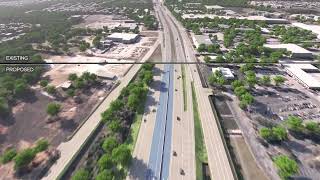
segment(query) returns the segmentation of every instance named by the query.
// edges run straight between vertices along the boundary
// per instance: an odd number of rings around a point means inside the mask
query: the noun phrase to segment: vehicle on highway
[[[177,156],[177,155],[176,151],[173,151],[173,156]]]
[[[178,91],[176,88],[175,91]]]
[[[180,170],[179,170],[181,175],[185,175],[185,173],[183,169],[181,167]]]
[[[144,123],[145,122],[148,120],[144,119]]]
[[[180,117],[177,117],[177,120],[180,121],[181,120]]]

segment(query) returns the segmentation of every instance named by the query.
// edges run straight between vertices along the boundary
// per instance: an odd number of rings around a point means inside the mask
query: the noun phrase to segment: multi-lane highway
[[[208,155],[208,159],[209,167],[212,179],[227,180],[231,180],[235,178],[233,173],[231,164],[228,159],[227,152],[223,143],[223,141],[219,131],[218,125],[213,112],[211,108],[211,105],[208,97],[211,92],[209,89],[203,88],[201,83],[200,76],[197,69],[196,65],[192,64],[190,65],[186,65],[186,73],[190,78],[187,82],[188,85],[192,80],[194,82],[196,95],[198,102],[201,122],[205,139],[205,143]],[[196,62],[195,53],[187,33],[184,28],[172,15],[166,7],[165,7],[159,2],[159,6],[155,8],[168,23],[162,23],[164,29],[166,28],[170,29],[173,34],[172,36],[177,40],[174,47],[176,55],[181,54],[178,57],[177,61],[186,62]],[[193,163],[195,157],[194,156],[183,162],[182,166],[186,166]],[[190,85],[186,87],[187,91],[191,91]],[[170,33],[164,33],[166,37],[170,36]],[[186,143],[182,140],[181,144],[183,145]],[[189,109],[186,111],[189,112],[193,110]],[[191,139],[190,144],[194,144]],[[195,179],[194,176],[189,179]],[[186,175],[189,172],[185,171]],[[192,103],[190,100],[188,104]],[[182,131],[177,133],[183,133]],[[194,151],[194,146],[192,150]],[[192,133],[192,129],[190,132]],[[181,139],[185,139],[185,137]],[[185,153],[185,151],[181,153]]]

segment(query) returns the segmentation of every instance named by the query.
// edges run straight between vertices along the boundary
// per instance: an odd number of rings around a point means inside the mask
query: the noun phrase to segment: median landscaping
[[[201,122],[198,109],[198,105],[196,96],[193,82],[191,83],[192,87],[192,98],[193,104],[194,122],[194,126],[195,140],[195,144],[196,164],[196,174],[197,180],[199,180],[203,179],[203,168],[202,164],[208,162],[206,147],[205,146],[203,133],[202,129]]]

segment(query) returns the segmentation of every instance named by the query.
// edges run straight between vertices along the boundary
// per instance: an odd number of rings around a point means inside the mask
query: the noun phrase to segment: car
[[[178,91],[176,88],[175,91]]]
[[[148,120],[144,119],[144,123],[145,122]]]
[[[179,170],[181,175],[185,175],[185,173],[183,169],[181,167],[180,170]]]
[[[176,151],[173,151],[173,156],[177,156],[177,155]]]
[[[181,120],[180,117],[177,116],[177,120],[180,121]]]

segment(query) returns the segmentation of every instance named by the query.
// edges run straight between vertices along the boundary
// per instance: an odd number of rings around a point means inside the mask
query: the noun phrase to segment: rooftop
[[[317,68],[310,64],[285,64],[287,70],[288,70],[293,74],[301,81],[305,84],[310,88],[319,88],[320,86],[320,82],[316,78],[304,71],[304,69],[308,69],[313,68],[317,69]]]
[[[206,9],[224,9],[224,7],[217,5],[205,5]]]
[[[109,34],[108,38],[119,38],[119,39],[121,38],[123,40],[130,40],[135,38],[139,35],[138,34],[124,33],[114,33],[110,35]]]
[[[318,25],[309,25],[302,23],[292,23],[292,25],[303,29],[312,31],[313,33],[317,34],[317,38],[320,39],[320,26]]]
[[[295,44],[265,44],[264,47],[267,47],[273,49],[286,49],[287,51],[291,51],[292,53],[296,53],[311,54],[313,53]]]
[[[225,78],[229,79],[233,79],[234,77],[233,73],[232,72],[229,68],[219,67],[215,68],[212,68],[212,72],[220,71]]]
[[[196,40],[196,43],[200,44],[204,44],[208,45],[212,44],[212,42],[209,37],[208,35],[197,35],[193,34],[193,38],[195,42]]]

